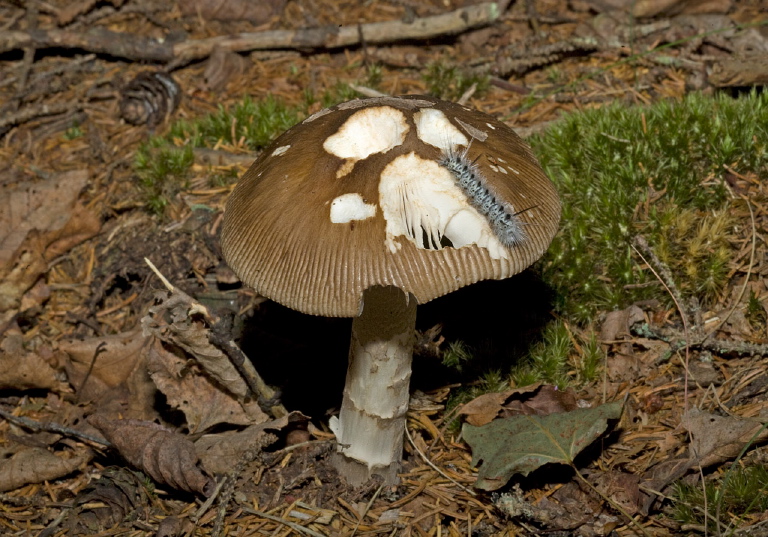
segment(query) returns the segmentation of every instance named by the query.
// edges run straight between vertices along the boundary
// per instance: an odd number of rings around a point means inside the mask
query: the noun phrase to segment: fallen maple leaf
[[[480,427],[465,424],[461,432],[472,450],[474,467],[479,465],[479,473],[475,487],[491,491],[500,488],[515,474],[527,475],[532,471],[547,463],[572,464],[577,454],[590,444],[608,428],[608,419],[619,419],[624,402],[614,402],[590,409],[578,409],[567,413],[553,414],[546,416],[516,416],[504,419],[499,419]]]

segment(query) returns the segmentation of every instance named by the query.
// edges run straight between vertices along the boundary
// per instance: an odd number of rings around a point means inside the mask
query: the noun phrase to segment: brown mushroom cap
[[[261,294],[298,311],[316,315],[353,317],[359,315],[363,290],[376,285],[395,285],[424,303],[479,280],[507,278],[525,269],[544,253],[557,230],[560,216],[559,197],[529,147],[513,130],[491,116],[457,104],[421,95],[353,100],[319,112],[285,132],[264,151],[238,183],[226,205],[221,241],[224,258],[243,281]],[[512,226],[510,236],[502,236],[508,221]]]

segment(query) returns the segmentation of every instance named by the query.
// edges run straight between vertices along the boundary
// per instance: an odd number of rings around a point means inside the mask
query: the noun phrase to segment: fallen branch
[[[73,102],[62,102],[64,103],[43,104],[24,108],[18,112],[10,113],[0,119],[0,132],[7,128],[17,124],[24,123],[39,117],[55,115],[78,110],[83,107],[83,103]]]
[[[415,19],[411,23],[399,20],[371,23],[352,26],[328,26],[295,30],[278,30],[239,34],[179,42],[161,41],[137,35],[96,29],[86,32],[75,32],[53,29],[28,32],[18,31],[4,32],[0,37],[0,53],[22,48],[33,47],[37,49],[51,47],[81,50],[134,60],[182,63],[207,57],[216,48],[236,52],[276,49],[331,49],[365,44],[380,44],[406,40],[418,40],[456,34],[495,22],[500,16],[508,2],[500,1],[467,6],[447,13]]]
[[[96,436],[52,422],[40,422],[27,418],[13,415],[13,414],[4,410],[0,409],[0,418],[4,419],[9,422],[36,432],[42,431],[60,434],[64,436],[77,438],[81,440],[90,442],[98,445],[107,447],[112,446],[110,442],[101,437]]]

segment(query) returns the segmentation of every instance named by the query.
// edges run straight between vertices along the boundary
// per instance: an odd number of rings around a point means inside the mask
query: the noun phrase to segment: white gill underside
[[[422,249],[443,249],[446,238],[454,249],[473,244],[487,249],[492,259],[507,258],[508,252],[493,232],[487,219],[470,204],[451,173],[435,161],[423,159],[413,152],[394,159],[383,171],[379,185],[379,201],[386,224],[386,245],[390,252],[395,253],[403,246],[395,239],[402,236]]]

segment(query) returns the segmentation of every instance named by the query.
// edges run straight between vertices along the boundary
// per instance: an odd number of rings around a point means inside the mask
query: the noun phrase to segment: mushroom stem
[[[417,301],[413,295],[407,295],[397,287],[374,286],[363,293],[363,312],[353,320],[348,371],[336,433],[338,444],[335,466],[352,486],[359,486],[375,475],[382,476],[385,484],[396,484],[402,456],[404,429],[409,400],[409,388]]]

